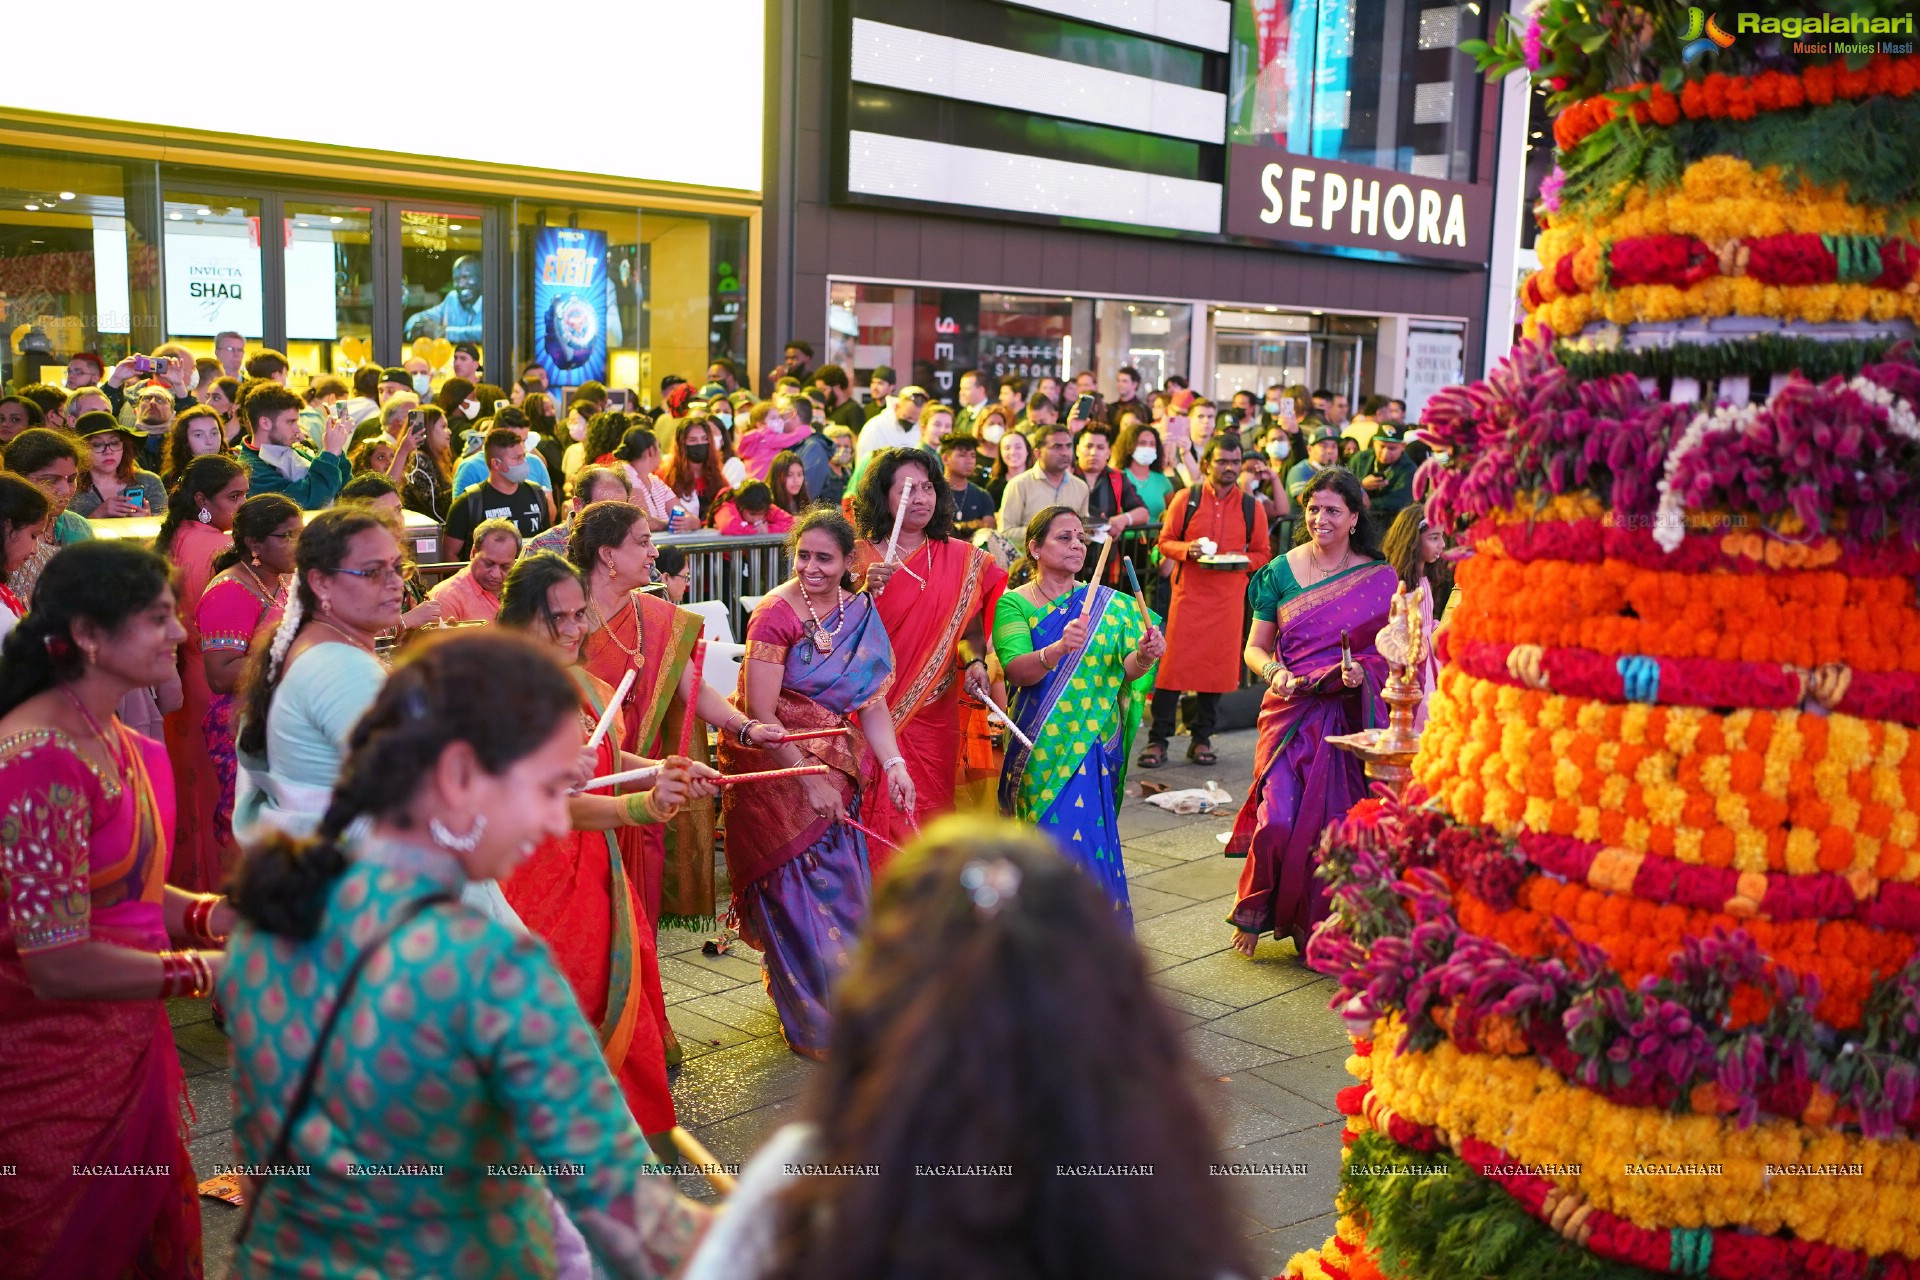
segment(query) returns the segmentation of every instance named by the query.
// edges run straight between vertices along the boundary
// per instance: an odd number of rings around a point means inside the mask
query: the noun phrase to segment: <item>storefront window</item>
[[[1233,72],[1229,103],[1229,142],[1276,144],[1287,151],[1436,178],[1471,182],[1480,86],[1471,61],[1457,52],[1460,41],[1485,37],[1486,19],[1479,4],[1434,3],[1430,0],[1234,0]]]
[[[661,380],[671,373],[699,384],[711,360],[724,357],[736,361],[745,386],[758,381],[745,366],[746,291],[745,220],[735,218],[520,204],[517,217],[521,239],[522,351],[545,366],[550,387],[565,388],[592,381],[636,392],[639,403],[658,404]]]
[[[1043,376],[1066,378],[1090,369],[1103,392],[1113,393],[1119,368],[1135,367],[1145,385],[1160,386],[1169,375],[1188,373],[1192,306],[1185,304],[836,282],[832,287],[828,323],[831,345],[825,359],[846,368],[855,387],[865,384],[874,368],[886,365],[939,398],[955,395],[959,373],[976,368],[987,377],[990,391],[1000,380],[1016,378],[1030,386]]]
[[[285,329],[292,381],[330,373],[345,377],[371,357],[374,305],[372,228],[375,214],[371,207],[351,204],[328,204],[288,200],[285,205]]]
[[[41,381],[64,384],[66,359],[79,351],[97,351],[110,366],[129,353],[134,332],[157,338],[157,307],[153,301],[157,259],[152,243],[127,222],[124,168],[114,163],[87,163],[40,153],[0,150],[0,335],[5,335],[4,379],[11,387]]]
[[[1357,406],[1364,387],[1372,387],[1379,327],[1378,318],[1271,311],[1242,311],[1219,309],[1212,315],[1215,334],[1212,398],[1226,404],[1236,391],[1247,390],[1260,397],[1268,386],[1301,386],[1347,396],[1350,406]]]
[[[263,292],[259,201],[255,199],[168,190],[164,202],[165,292],[168,336],[201,356],[214,356],[214,336],[227,331],[239,332],[251,346],[263,338]]]
[[[398,210],[401,271],[404,354],[409,358],[425,358],[438,378],[449,372],[455,343],[484,343],[484,246],[480,211],[432,211],[402,208]]]

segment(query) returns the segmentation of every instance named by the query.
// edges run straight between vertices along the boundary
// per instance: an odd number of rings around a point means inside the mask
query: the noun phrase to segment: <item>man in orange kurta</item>
[[[1238,487],[1243,451],[1238,435],[1220,432],[1208,442],[1203,459],[1203,483],[1174,494],[1163,516],[1158,546],[1163,558],[1174,565],[1166,649],[1157,674],[1148,744],[1137,763],[1151,769],[1164,763],[1180,699],[1185,692],[1196,693],[1188,759],[1205,765],[1215,762],[1211,746],[1220,695],[1238,688],[1244,633],[1244,601],[1249,579],[1272,558],[1267,524],[1257,502]]]

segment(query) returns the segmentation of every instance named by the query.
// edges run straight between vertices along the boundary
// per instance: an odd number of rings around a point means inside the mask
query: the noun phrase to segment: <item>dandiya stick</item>
[[[903,477],[903,488],[887,547],[885,562],[890,564],[894,563],[898,540],[903,524],[906,510],[915,482],[909,477]]]
[[[684,758],[690,757],[693,727],[698,717],[698,695],[704,684],[704,661],[706,642],[703,633],[695,642],[690,660],[692,672],[692,695],[683,708],[683,720],[680,733],[678,755]]]
[[[1011,734],[1031,751],[1035,749],[1035,744],[1014,722],[1008,715],[989,699],[986,702],[986,710],[989,718],[1000,723],[1008,729]]]
[[[583,792],[609,788],[626,784],[652,781],[660,774],[662,766],[652,765],[595,778],[580,787],[579,791]]]
[[[712,781],[719,786],[729,786],[748,783],[827,774],[832,770],[824,764],[813,764],[780,769],[724,775]]]
[[[798,732],[789,732],[780,740],[785,743],[829,738],[847,735],[851,731],[847,726],[842,727]]]
[[[1081,617],[1083,621],[1091,615],[1096,594],[1103,580],[1108,558],[1117,539],[1109,536],[1103,540],[1100,554],[1093,575],[1089,582],[1087,595],[1084,602]]]
[[[1153,626],[1152,616],[1131,559],[1123,559],[1123,567],[1131,589],[1142,615],[1143,622],[1148,626]]]
[[[597,747],[610,730],[618,711],[635,680],[637,673],[633,668],[628,668],[586,744],[587,749],[591,750]]]
[[[871,829],[850,818],[843,818],[842,821],[847,825],[860,832],[869,839],[897,852],[901,851],[898,846],[892,842]]]

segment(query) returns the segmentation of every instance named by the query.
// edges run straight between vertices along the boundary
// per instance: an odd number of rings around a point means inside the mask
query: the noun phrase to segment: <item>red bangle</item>
[[[194,940],[216,945],[226,942],[226,935],[216,934],[211,928],[211,916],[222,900],[219,895],[205,894],[194,898],[187,906],[184,921],[188,936]]]

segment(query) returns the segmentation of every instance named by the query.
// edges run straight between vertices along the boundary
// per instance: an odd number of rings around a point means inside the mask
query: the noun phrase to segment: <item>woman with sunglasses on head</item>
[[[675,1116],[666,1073],[667,1030],[656,1023],[649,991],[660,991],[656,940],[637,887],[627,871],[617,834],[623,829],[658,826],[670,820],[689,799],[709,799],[716,791],[713,769],[674,755],[662,763],[621,750],[620,708],[614,707],[611,731],[595,745],[584,768],[590,780],[657,764],[662,769],[657,780],[575,795],[568,800],[569,831],[545,839],[500,888],[525,926],[548,943],[579,1002],[643,1132],[667,1154]],[[515,564],[503,587],[498,626],[523,633],[551,649],[577,686],[583,740],[590,737],[610,706],[614,690],[578,664],[586,629],[587,599],[579,574],[564,558],[550,553],[534,553]]]
[[[63,549],[45,569],[36,605],[0,647],[0,853],[8,928],[0,940],[0,1154],[10,1176],[0,1177],[0,1254],[8,1275],[41,1278],[128,1276],[199,1280],[202,1230],[180,1112],[183,1084],[165,1000],[209,994],[221,967],[220,941],[233,925],[225,899],[187,893],[166,884],[174,790],[163,746],[128,730],[114,712],[128,694],[171,677],[183,638],[165,559],[130,543],[102,541]],[[148,1176],[81,1173],[79,1169],[146,1167]]]
[[[274,836],[245,863],[234,894],[241,916],[221,992],[232,1026],[235,1156],[254,1176],[234,1245],[234,1277],[323,1274],[401,1276],[572,1276],[667,1277],[677,1274],[704,1227],[706,1210],[683,1199],[657,1166],[547,945],[461,903],[472,881],[511,878],[533,848],[565,834],[584,742],[577,687],[549,651],[525,638],[491,629],[432,640],[404,658],[343,743],[339,778],[309,841]]]
[[[233,544],[212,561],[214,575],[200,598],[191,631],[198,636],[198,652],[188,651],[186,663],[199,662],[210,699],[201,725],[208,757],[220,786],[213,821],[214,831],[231,844],[238,762],[235,750],[235,722],[241,673],[263,627],[275,625],[286,604],[287,582],[295,570],[295,552],[303,519],[302,508],[285,494],[263,494],[243,501],[232,523]]]

